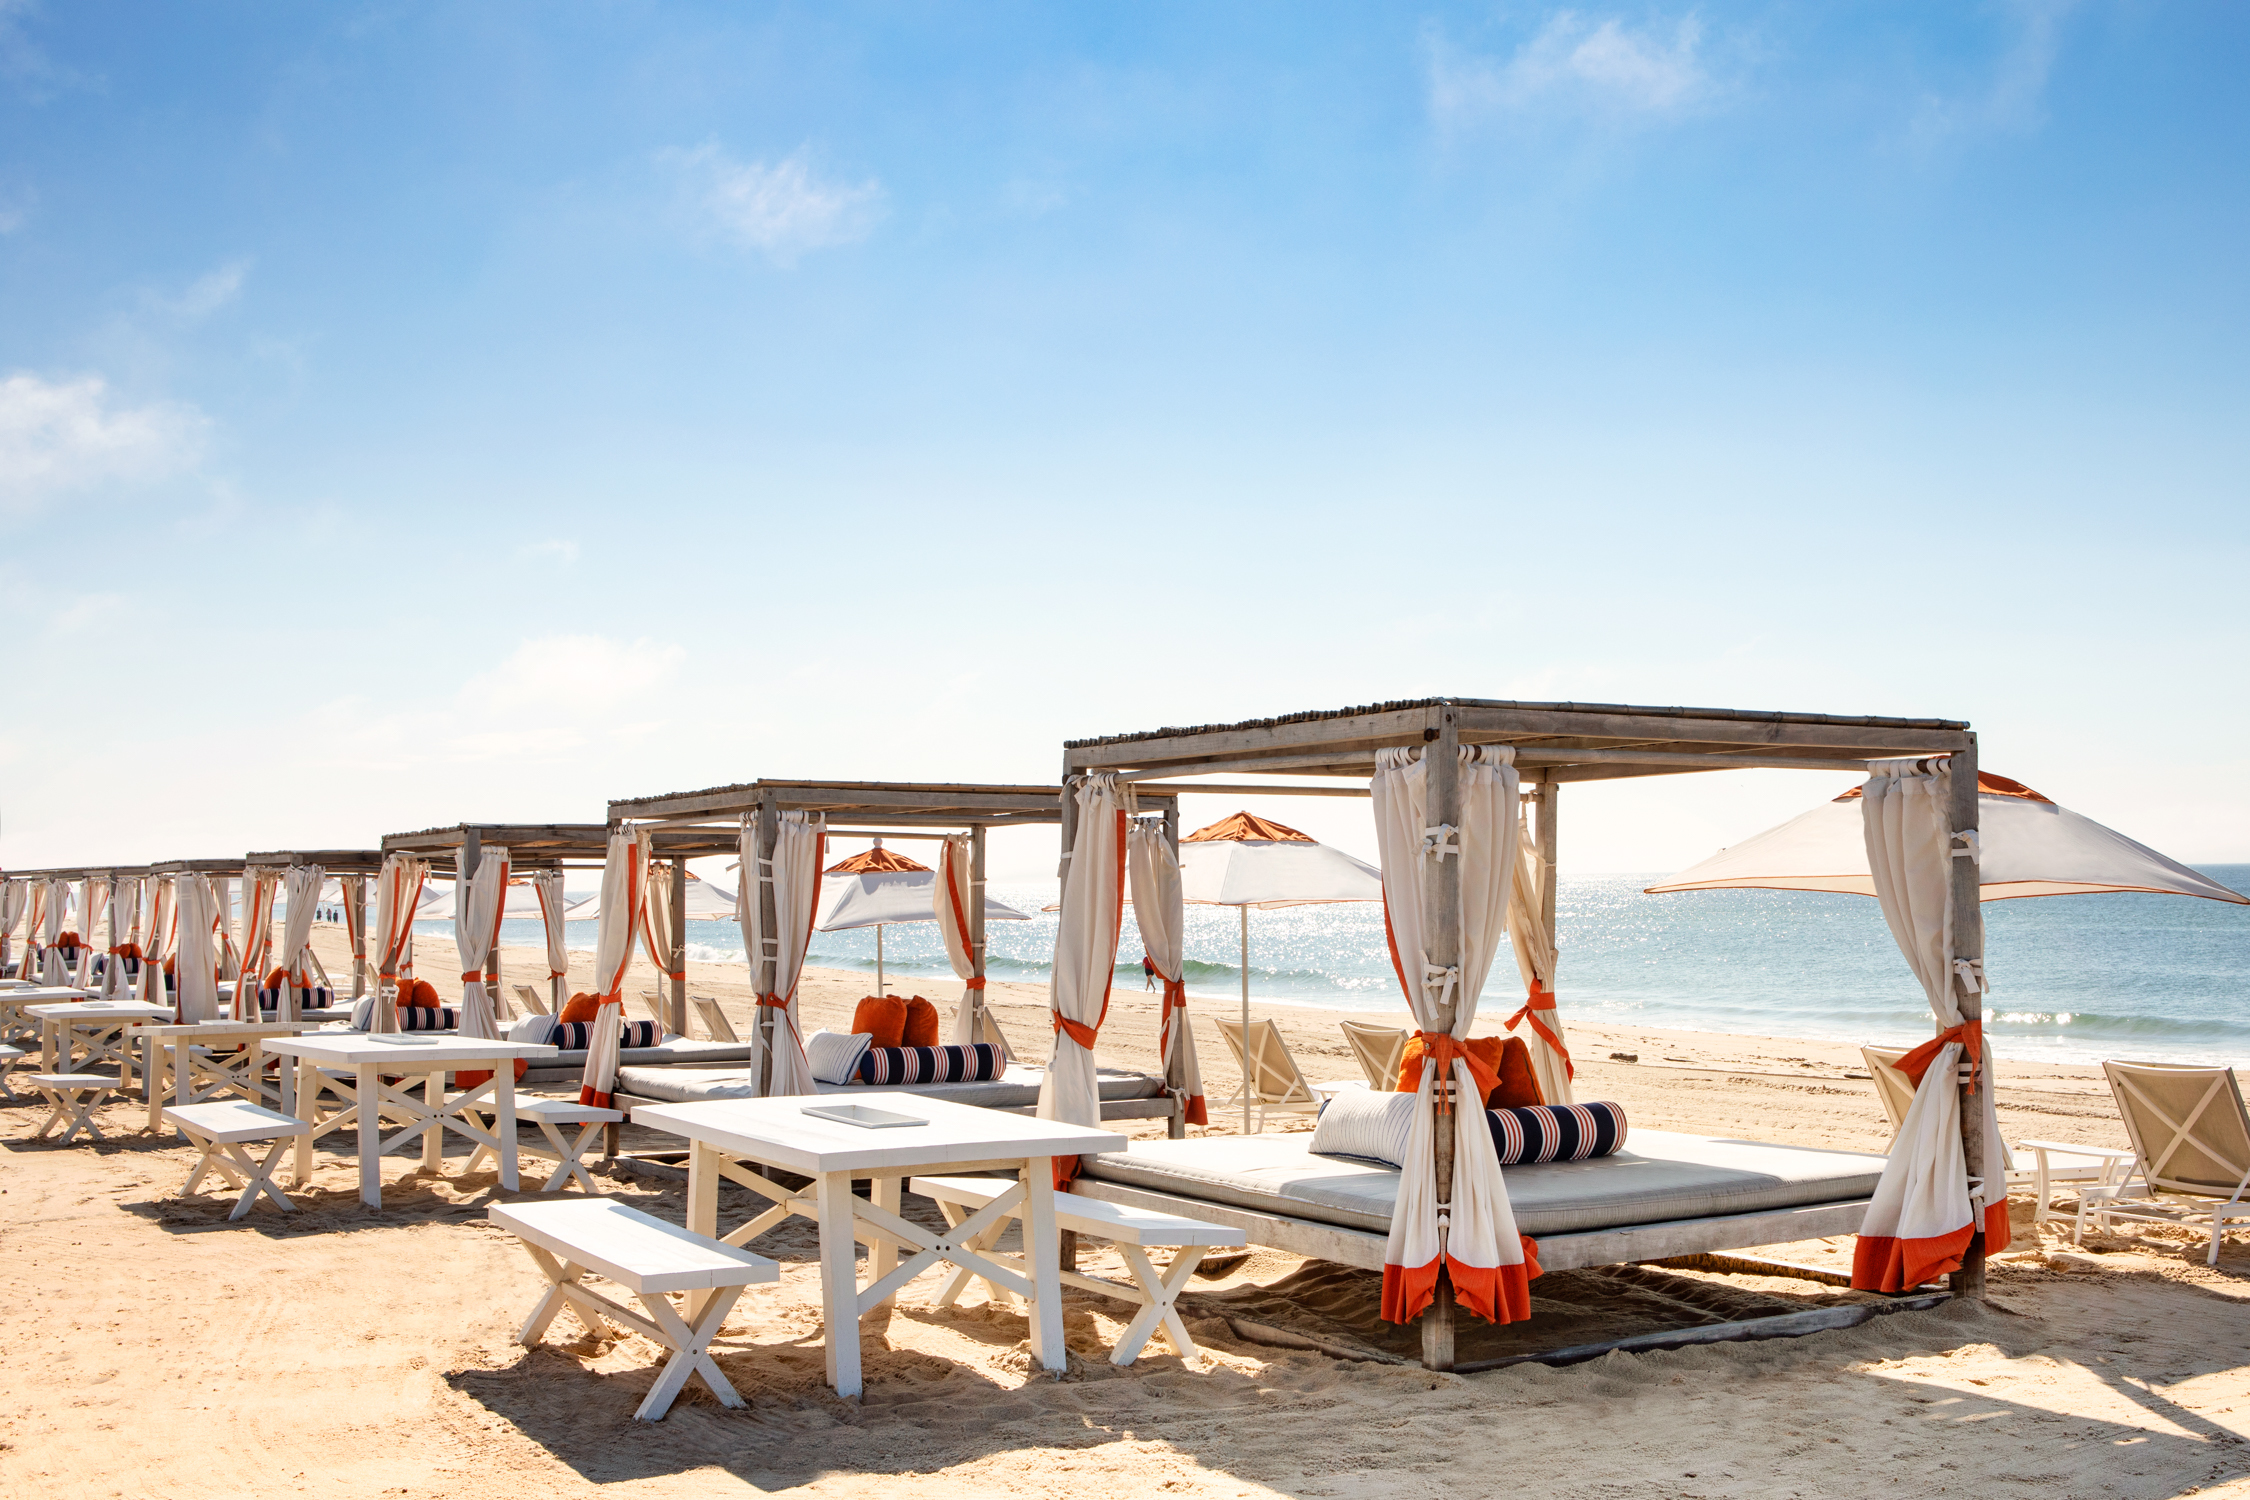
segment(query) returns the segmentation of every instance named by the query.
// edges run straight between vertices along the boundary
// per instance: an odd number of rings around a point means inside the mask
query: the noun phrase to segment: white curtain
[[[427,871],[427,863],[395,852],[386,857],[377,881],[377,984],[367,1029],[371,1034],[397,1032],[396,993],[401,973],[409,961],[413,919]]]
[[[566,979],[568,966],[564,924],[564,875],[560,869],[538,871],[532,877],[532,883],[541,908],[551,991],[556,981]],[[558,996],[553,1007],[559,1012],[561,1002]]]
[[[1050,981],[1050,1005],[1054,1022],[1053,1051],[1041,1085],[1037,1116],[1088,1126],[1100,1125],[1097,1068],[1093,1049],[1108,1006],[1122,922],[1127,812],[1114,773],[1085,776],[1075,790],[1077,822],[1062,894],[1062,908]],[[1076,1158],[1057,1162],[1057,1175],[1064,1180],[1075,1170]]]
[[[243,899],[241,972],[233,995],[233,1019],[254,1022],[262,1018],[257,992],[262,987],[272,949],[272,920],[279,875],[268,868],[245,872]]]
[[[769,1095],[812,1095],[816,1090],[799,1023],[797,993],[819,898],[825,847],[825,821],[820,816],[788,811],[780,815],[774,857],[769,867],[757,858],[755,818],[745,818],[741,846],[742,868],[757,877],[740,883],[739,911],[754,986],[760,981],[763,957],[776,961],[773,987],[757,995],[758,1006],[775,1014],[770,1036],[765,1025],[758,1026],[753,1045],[761,1055],[770,1047]],[[776,930],[764,932],[760,886],[771,888]]]
[[[1549,1105],[1574,1105],[1573,1070],[1553,992],[1556,951],[1543,922],[1545,894],[1553,877],[1552,866],[1540,856],[1519,807],[1517,822],[1518,863],[1509,898],[1508,928],[1527,1002],[1504,1023],[1510,1032],[1527,1020],[1531,1030],[1527,1051],[1544,1100]]]
[[[1470,1035],[1480,993],[1504,933],[1509,893],[1517,867],[1518,781],[1510,749],[1486,746],[1459,748],[1459,824],[1449,828],[1429,823],[1426,762],[1407,749],[1381,749],[1371,787],[1383,878],[1385,914],[1402,987],[1427,1050],[1386,1252],[1382,1316],[1394,1322],[1412,1321],[1430,1303],[1442,1263],[1463,1307],[1498,1324],[1530,1317],[1529,1278],[1537,1274],[1533,1245],[1518,1232],[1482,1106],[1483,1090],[1468,1062],[1450,1043]],[[1457,859],[1461,895],[1459,964],[1431,967],[1424,943],[1424,890],[1437,859]],[[1435,1176],[1435,1088],[1440,1060],[1449,1060],[1457,1089],[1449,1220],[1440,1224]],[[1439,1031],[1440,1008],[1450,991],[1456,1008],[1451,1030]]]
[[[982,903],[985,891],[973,881],[973,851],[969,835],[951,835],[941,841],[937,877],[932,886],[934,914],[952,969],[965,988],[954,1018],[951,1039],[953,1045],[964,1046],[986,1041],[997,1046],[1003,1059],[1011,1057],[1008,1043],[986,1005],[984,976],[976,974],[969,938],[972,903]]]
[[[684,951],[675,952],[672,941],[674,903],[684,898],[684,893],[677,890],[670,862],[656,857],[651,844],[641,916],[643,946],[659,975],[658,1015],[665,1030],[669,1030],[674,983],[685,985]]]
[[[241,978],[241,952],[234,933],[238,909],[234,899],[232,877],[215,876],[209,878],[208,883],[212,892],[216,949],[217,977],[221,980],[232,980]]]
[[[609,837],[601,891],[595,972],[596,1016],[591,1025],[579,1102],[593,1107],[610,1108],[622,1039],[622,991],[644,902],[648,862],[642,829],[613,830]]]
[[[350,876],[340,881],[341,896],[354,963],[353,968],[354,987],[351,999],[355,1002],[364,994],[368,955],[366,915],[367,901],[367,879],[363,876]]]
[[[1980,993],[1984,987],[1981,965],[1953,957],[1951,877],[1956,845],[1951,829],[1949,761],[1876,761],[1863,788],[1862,815],[1871,872],[1885,920],[1933,1010],[1939,1034],[1899,1060],[1918,1087],[1896,1137],[1855,1246],[1854,1286],[1898,1292],[1957,1268],[1982,1217],[1990,1253],[2009,1244],[2005,1180],[2006,1148],[1999,1135],[1989,1067],[1983,1065],[1981,1023],[1963,1024],[1956,986]],[[1965,1056],[1980,1070],[1974,1098],[1985,1117],[1986,1187],[1971,1191],[1960,1134],[1959,1065]]]
[[[52,986],[69,985],[70,979],[57,948],[70,902],[69,881],[52,877],[45,882],[42,934],[43,983]]]
[[[1127,842],[1131,895],[1146,957],[1153,963],[1164,989],[1160,1028],[1160,1053],[1166,1077],[1181,1079],[1187,1123],[1208,1124],[1208,1111],[1188,1011],[1183,969],[1184,919],[1181,874],[1177,853],[1168,839],[1161,819],[1134,819],[1128,827]]]
[[[148,914],[145,929],[139,998],[143,1003],[156,1004],[174,1003],[167,998],[163,964],[173,945],[172,931],[176,924],[176,884],[172,877],[153,875],[145,880]]]
[[[311,988],[311,935],[325,879],[322,867],[299,865],[288,868],[284,882],[287,904],[281,965],[287,970],[284,992],[276,1012],[277,1019],[294,1021],[301,1017],[304,998]]]
[[[220,1019],[216,975],[216,898],[210,879],[200,874],[183,874],[176,879],[179,932],[176,972],[178,1017],[181,1024],[200,1024]]]
[[[12,935],[17,924],[23,920],[29,901],[28,882],[21,878],[10,878],[0,882],[0,970],[13,958]]]
[[[143,883],[135,877],[116,881],[110,903],[110,942],[107,952],[108,960],[101,992],[104,999],[125,999],[131,996],[131,982],[127,973],[130,963],[140,958],[141,895]]]
[[[26,888],[26,915],[24,921],[24,953],[17,977],[38,981],[44,981],[43,932],[47,903],[47,880],[27,878],[24,883]]]
[[[462,968],[463,1000],[456,1034],[483,1040],[499,1040],[496,1009],[486,983],[485,964],[497,942],[497,931],[505,903],[510,861],[507,849],[495,846],[483,848],[474,876],[456,889],[455,940]]]
[[[82,882],[81,953],[78,963],[77,983],[82,987],[90,986],[96,953],[96,930],[106,918],[112,882],[106,877],[90,877]]]

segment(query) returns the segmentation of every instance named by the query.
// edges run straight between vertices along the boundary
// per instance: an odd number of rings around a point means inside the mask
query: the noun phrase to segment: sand
[[[2250,1245],[2232,1241],[2214,1271],[2182,1235],[2124,1234],[2051,1259],[2018,1199],[2018,1253],[1995,1265],[1989,1305],[1899,1314],[1808,1338],[1453,1375],[1393,1362],[1359,1274],[1263,1252],[1182,1301],[1202,1355],[1186,1365],[1158,1344],[1129,1370],[1106,1363],[1123,1307],[1074,1295],[1065,1307],[1072,1368],[1060,1379],[1033,1368],[1021,1317],[980,1303],[935,1312],[926,1280],[866,1319],[867,1396],[843,1402],[823,1387],[811,1226],[796,1220],[756,1244],[785,1274],[738,1305],[717,1357],[750,1405],[729,1412],[695,1387],[662,1425],[629,1420],[657,1360],[643,1340],[518,1347],[511,1338],[540,1285],[521,1249],[482,1222],[495,1177],[419,1173],[405,1160],[388,1166],[385,1210],[362,1209],[348,1159],[324,1152],[299,1214],[226,1223],[227,1198],[176,1198],[191,1152],[143,1132],[138,1105],[106,1110],[107,1145],[30,1144],[37,1110],[0,1108],[0,1270],[13,1320],[0,1350],[0,1474],[13,1492],[55,1495],[614,1495],[1805,1496],[1901,1494],[2144,1496],[2250,1492]],[[1847,1046],[1682,1032],[1575,1028],[1583,1096],[1621,1100],[1637,1124],[1880,1150],[1884,1117]],[[1542,1278],[1545,1334],[1676,1324],[1855,1296],[1811,1281],[1631,1269]],[[2000,1105],[2009,1135],[2120,1144],[2119,1125],[2090,1069],[2004,1065]],[[1262,1005],[1314,1078],[1354,1076],[1332,1011]],[[1152,1066],[1155,1004],[1120,990],[1102,1040],[1105,1061]],[[995,1008],[1025,1053],[1043,1056],[1047,1026],[1037,987],[994,985]],[[843,1020],[867,975],[813,973],[802,996],[810,1025]],[[601,1179],[622,1200],[679,1219],[679,1184],[620,1174]],[[740,968],[691,965],[690,984],[748,1022]],[[1292,1318],[1358,1357],[1276,1345],[1266,1330]],[[1199,1027],[1213,1097],[1233,1086],[1215,1029]],[[1849,1244],[1816,1242],[1768,1251],[1797,1261],[1843,1263]],[[451,951],[426,943],[422,966],[447,990]],[[544,972],[532,953],[508,950],[512,973]],[[1088,1269],[1116,1265],[1089,1246]]]

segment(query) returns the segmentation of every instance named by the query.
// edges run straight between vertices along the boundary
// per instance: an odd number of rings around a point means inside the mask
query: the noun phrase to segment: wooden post
[[[1558,843],[1557,815],[1558,783],[1542,779],[1534,788],[1536,823],[1534,831],[1535,854],[1540,864],[1545,884],[1542,892],[1540,917],[1546,943],[1551,950],[1555,950],[1557,939],[1557,895],[1555,874]]]
[[[687,1034],[686,1011],[687,1004],[685,975],[687,866],[685,854],[676,854],[671,861],[673,896],[671,907],[671,932],[667,935],[672,955],[672,966],[678,976],[671,980],[666,1029],[679,1037]]]
[[[368,973],[366,956],[367,938],[368,878],[363,875],[347,877],[356,891],[356,900],[346,904],[346,918],[353,937],[353,983],[352,998],[355,1003],[366,994]]]
[[[1460,858],[1457,853],[1438,858],[1424,857],[1424,946],[1427,964],[1434,968],[1458,968],[1461,959]],[[1458,828],[1460,819],[1458,709],[1448,701],[1439,708],[1438,737],[1426,746],[1426,826]],[[1424,1367],[1447,1371],[1454,1363],[1455,1305],[1450,1280],[1441,1266],[1433,1302],[1421,1320]],[[1440,1109],[1433,1119],[1435,1194],[1442,1215],[1450,1203],[1457,1113]],[[1458,1016],[1458,990],[1447,988],[1438,1006],[1433,1031],[1449,1034]],[[1436,1088],[1450,1095],[1454,1083],[1450,1075],[1437,1079]],[[1408,975],[1409,983],[1425,983],[1423,975]],[[1458,835],[1450,843],[1458,849]]]
[[[1239,932],[1240,1022],[1242,1030],[1243,1061],[1241,1086],[1243,1105],[1242,1133],[1246,1136],[1252,1133],[1252,1088],[1255,1075],[1252,1059],[1255,1055],[1250,1032],[1249,989],[1249,950],[1248,905],[1240,905],[1238,909]]]
[[[1074,772],[1066,756],[1060,795],[1060,827],[1058,876],[1067,886],[1070,857],[1074,844],[1077,816],[1075,789],[1072,783]]]
[[[970,829],[970,893],[967,940],[973,979],[981,984],[986,974],[986,896],[985,881],[987,829],[978,823]],[[972,1020],[971,1041],[982,1040],[986,1027],[988,998],[981,987],[973,987],[968,992]]]
[[[1187,1084],[1182,1054],[1166,1062],[1166,1085],[1176,1103],[1173,1112],[1167,1118],[1167,1137],[1182,1140],[1186,1135],[1184,1108]],[[1179,845],[1179,810],[1177,798],[1166,799],[1163,808],[1163,836],[1169,853],[1177,860]],[[1185,1011],[1176,1021],[1184,1028],[1189,1024]]]
[[[1981,962],[1984,954],[1984,931],[1981,904],[1981,871],[1977,861],[1964,857],[1950,858],[1952,957]],[[1952,755],[1949,779],[1949,824],[1954,835],[1972,832],[1979,827],[1977,747],[1973,733],[1967,748]],[[1989,1193],[1994,1176],[1989,1171],[1982,1099],[1964,1089],[1961,1102],[1961,1128],[1967,1175],[1984,1178]],[[1951,1274],[1950,1287],[1956,1296],[1982,1301],[1986,1291],[1986,1247],[1981,1213],[1960,1269]],[[1954,994],[1964,1022],[1981,1020],[1982,995],[1955,977]],[[1991,1087],[1993,1078],[1992,1058],[1987,1048],[1980,1086]],[[1956,837],[1948,847],[1962,847]]]
[[[756,807],[757,826],[756,857],[752,867],[742,872],[743,882],[738,889],[738,899],[755,899],[758,903],[761,952],[749,956],[754,977],[756,996],[774,993],[778,971],[778,917],[771,875],[778,842],[778,808],[774,803],[761,799]],[[757,1004],[755,1022],[757,1038],[757,1096],[770,1096],[773,1072],[772,1062],[778,1019],[773,1007]]]

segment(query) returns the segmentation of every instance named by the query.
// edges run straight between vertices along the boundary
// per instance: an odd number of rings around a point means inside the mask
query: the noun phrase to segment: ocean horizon
[[[1558,993],[1564,1021],[1898,1045],[1929,1035],[1929,1011],[1871,898],[1826,893],[1743,890],[1642,894],[1662,873],[1563,877],[1558,884]],[[1999,1057],[2085,1063],[2119,1056],[2160,1061],[2250,1063],[2250,908],[2175,896],[2123,894],[2040,898],[1987,903],[1987,1037]],[[1402,1010],[1375,904],[1352,904],[1251,911],[1250,994],[1255,1000],[1350,1010]],[[1045,982],[1056,932],[1054,885],[994,883],[994,895],[1034,915],[1033,920],[990,924],[988,972],[999,981]],[[1205,1005],[1239,998],[1239,918],[1232,908],[1188,907],[1185,972],[1191,997]],[[954,981],[932,922],[884,928],[885,970],[898,986],[947,996]],[[875,933],[816,933],[808,961],[820,967],[874,971]],[[690,922],[689,957],[699,962],[741,962],[743,943],[733,922]],[[1511,953],[1504,946],[1479,1002],[1486,1015],[1512,1013],[1522,995]],[[1139,936],[1128,907],[1117,972],[1119,985],[1141,985]],[[2230,889],[2250,887],[2250,864],[2199,867]],[[504,942],[537,947],[543,940],[536,920],[504,923]],[[569,946],[591,952],[596,923],[569,923]],[[450,923],[418,923],[422,936],[450,941]]]

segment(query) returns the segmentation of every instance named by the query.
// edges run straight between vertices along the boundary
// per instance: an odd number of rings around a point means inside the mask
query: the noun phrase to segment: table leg
[[[1029,1310],[1031,1349],[1046,1370],[1061,1371],[1067,1367],[1063,1334],[1059,1257],[1060,1247],[1054,1195],[1052,1157],[1038,1157],[1025,1162],[1023,1174],[1026,1196],[1021,1219],[1025,1256],[1034,1286],[1035,1298]]]
[[[720,1180],[719,1167],[723,1159],[721,1153],[704,1143],[691,1141],[689,1148],[689,1176],[685,1217],[686,1227],[692,1233],[709,1238],[719,1238],[717,1199]],[[697,1320],[715,1292],[707,1290],[692,1290],[685,1295],[687,1317],[691,1323]]]
[[[886,1238],[870,1245],[868,1274],[871,1285],[887,1276],[897,1267],[898,1247]],[[900,1211],[903,1193],[903,1178],[876,1176],[871,1181],[871,1203],[895,1214]],[[895,1301],[895,1296],[885,1299],[885,1305]]]
[[[821,1266],[827,1380],[840,1396],[855,1397],[862,1393],[854,1202],[850,1173],[824,1173],[817,1181],[816,1194]]]
[[[520,1188],[514,1088],[514,1059],[504,1058],[498,1061],[495,1077],[496,1115],[493,1131],[501,1143],[499,1166],[501,1187],[514,1192]]]
[[[373,1065],[362,1064],[356,1068],[357,1100],[355,1119],[357,1130],[361,1198],[364,1205],[377,1209],[382,1207],[382,1192],[380,1158],[380,1134],[381,1112],[376,1106],[379,1069]]]
[[[117,1037],[120,1072],[120,1093],[132,1088],[135,1072],[133,1027],[120,1029]]]
[[[50,1073],[62,1071],[55,1066],[56,1034],[59,1025],[51,1020],[43,1020],[41,1024],[42,1048],[42,1071]]]
[[[294,1086],[283,1112],[296,1115],[297,1101],[303,1100],[305,1112],[302,1116],[310,1124],[317,1113],[317,1101],[320,1081],[313,1062],[306,1058],[291,1059]],[[292,1186],[302,1187],[311,1175],[313,1150],[313,1133],[309,1130],[296,1137]]]
[[[435,1173],[442,1168],[443,1130],[439,1113],[445,1103],[444,1072],[434,1072],[426,1076],[423,1092],[424,1106],[434,1119],[431,1128],[424,1132],[421,1143],[421,1162],[424,1169]]]
[[[154,1131],[161,1128],[161,1115],[165,1085],[166,1050],[164,1039],[152,1032],[146,1037],[147,1058],[144,1070],[144,1082],[148,1108],[148,1129]]]

